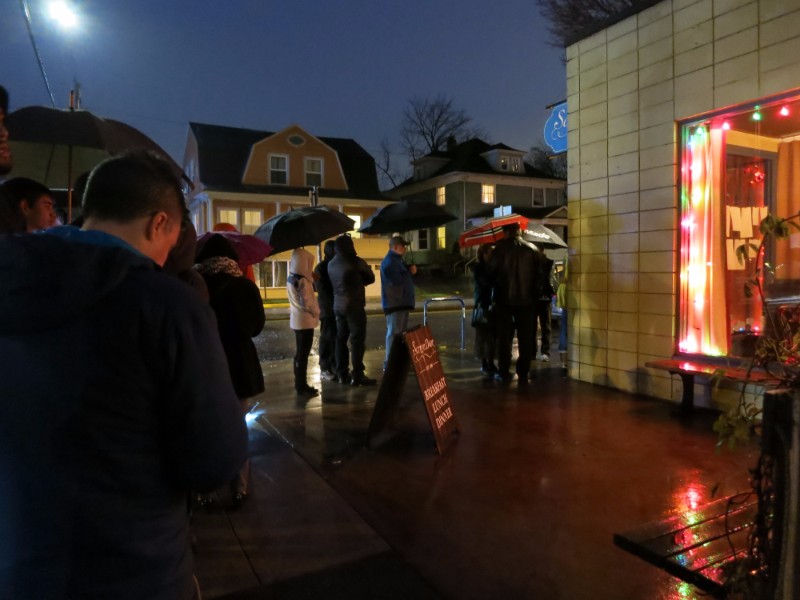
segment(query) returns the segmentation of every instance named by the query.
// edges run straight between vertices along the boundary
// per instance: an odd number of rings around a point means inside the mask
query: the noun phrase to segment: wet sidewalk
[[[267,391],[260,398],[251,423],[252,495],[239,511],[230,510],[230,499],[220,492],[217,507],[195,513],[198,548],[196,568],[205,599],[308,598],[415,598],[680,599],[701,597],[694,589],[613,546],[612,534],[653,519],[670,509],[690,515],[692,508],[710,499],[712,488],[721,497],[747,488],[747,469],[755,463],[756,450],[715,453],[714,415],[701,413],[686,421],[672,417],[670,404],[564,379],[553,363],[536,363],[539,375],[527,386],[484,382],[470,353],[448,348],[441,357],[460,431],[459,438],[442,457],[437,454],[416,380],[410,374],[393,422],[374,448],[363,445],[378,388],[354,388],[331,382],[322,383],[322,394],[306,402],[297,399],[292,388],[291,360],[264,363]],[[384,352],[367,352],[367,374],[378,374]],[[315,368],[309,380],[319,380]]]

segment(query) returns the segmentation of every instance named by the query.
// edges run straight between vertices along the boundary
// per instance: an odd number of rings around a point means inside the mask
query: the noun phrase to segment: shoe
[[[549,355],[543,353],[541,356],[541,361],[544,362],[549,362]]]
[[[349,374],[345,373],[343,374],[338,374],[334,377],[333,381],[340,383],[346,384],[350,383],[351,379]]]
[[[241,508],[248,496],[246,492],[240,491],[233,494],[232,499],[234,508],[237,509]]]
[[[306,384],[296,387],[296,394],[303,396],[314,396],[318,394],[318,390],[315,388]]]
[[[336,379],[336,374],[329,370],[322,370],[320,373],[320,380],[323,381],[332,381]]]
[[[368,377],[363,374],[359,376],[354,376],[350,384],[350,385],[354,387],[361,386],[369,386],[377,384],[377,380]]]
[[[513,378],[512,374],[507,372],[505,373],[498,372],[494,374],[493,379],[498,382],[505,384],[510,382]]]

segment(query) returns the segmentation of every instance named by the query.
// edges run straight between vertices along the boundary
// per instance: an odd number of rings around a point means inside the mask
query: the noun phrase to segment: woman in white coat
[[[287,281],[287,289],[290,306],[290,327],[295,331],[296,347],[296,353],[294,359],[294,367],[295,389],[298,395],[311,397],[317,394],[318,390],[307,383],[307,371],[308,359],[313,342],[314,330],[319,323],[320,312],[314,288],[312,275],[314,263],[313,255],[304,249],[298,248],[293,251],[290,263],[290,271]]]

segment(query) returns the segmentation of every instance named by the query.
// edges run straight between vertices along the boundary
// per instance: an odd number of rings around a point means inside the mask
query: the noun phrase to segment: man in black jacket
[[[521,238],[519,224],[504,226],[505,239],[498,242],[490,259],[489,272],[493,281],[497,335],[498,372],[493,378],[505,384],[514,377],[510,372],[513,337],[516,329],[519,353],[515,370],[520,383],[527,383],[534,347],[532,343],[534,336],[534,304],[542,294],[539,289],[540,255],[535,247]]]
[[[342,235],[335,240],[335,255],[328,266],[328,272],[333,288],[337,329],[336,354],[337,381],[355,386],[362,385],[374,385],[377,381],[364,375],[365,367],[363,361],[366,334],[365,287],[375,281],[374,273],[364,260],[357,256],[352,239],[347,235]],[[347,372],[352,353],[352,373]],[[348,339],[351,347],[348,352]]]
[[[316,285],[317,296],[320,312],[319,357],[320,376],[321,380],[332,380],[336,378],[335,348],[337,331],[336,326],[336,318],[334,310],[334,295],[333,288],[328,271],[329,264],[335,254],[335,243],[332,239],[325,242],[323,250],[324,258],[314,269],[313,273]]]
[[[0,454],[3,464],[0,492],[0,598],[91,598],[187,600],[195,597],[187,499],[190,491],[211,491],[234,477],[246,456],[246,428],[230,378],[211,308],[188,286],[160,269],[178,238],[185,211],[180,185],[166,162],[148,153],[111,158],[94,169],[83,199],[84,228],[58,227],[37,235],[0,237],[0,378],[3,400],[0,404]]]

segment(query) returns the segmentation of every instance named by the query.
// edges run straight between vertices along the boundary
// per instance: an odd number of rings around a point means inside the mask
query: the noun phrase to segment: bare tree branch
[[[381,189],[395,188],[398,184],[398,180],[403,176],[397,170],[392,163],[392,152],[390,144],[387,138],[381,140],[380,149],[380,158],[375,162],[381,179]]]
[[[452,137],[458,142],[466,140],[476,130],[467,126],[473,121],[463,109],[455,108],[453,99],[442,93],[433,98],[423,98],[415,97],[410,100],[404,112],[401,130],[401,147],[412,161],[432,152],[446,149],[448,139]]]
[[[554,178],[563,179],[567,179],[567,153],[553,155],[541,141],[539,145],[532,147],[525,159],[537,170]]]
[[[541,15],[549,22],[548,29],[551,44],[563,48],[582,32],[587,31],[596,26],[598,22],[603,22],[631,8],[649,0],[536,0]]]

